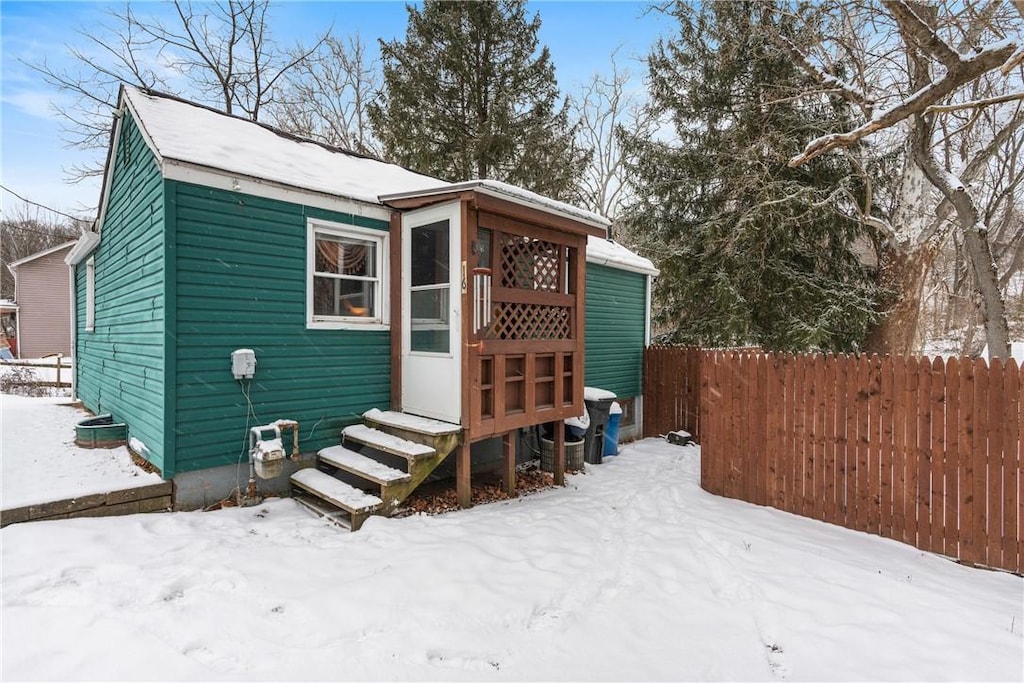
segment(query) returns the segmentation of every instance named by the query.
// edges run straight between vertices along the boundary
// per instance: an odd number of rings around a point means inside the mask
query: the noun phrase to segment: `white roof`
[[[587,258],[588,262],[643,274],[657,276],[659,271],[650,260],[637,254],[620,244],[610,239],[605,239],[589,235],[587,246]]]
[[[124,86],[124,96],[147,140],[161,161],[179,162],[287,186],[341,197],[380,206],[385,200],[473,189],[568,217],[601,228],[606,228],[611,223],[602,216],[502,182],[487,180],[453,183],[411,171],[398,165],[360,156],[301,139],[264,125],[171,97],[146,93],[134,87]]]
[[[125,85],[124,95],[140,127],[161,160],[173,160],[294,187],[340,196],[367,203],[379,204],[378,195],[437,186],[445,181],[413,172],[400,166],[328,148],[313,142],[302,141],[263,125],[169,97],[151,95]]]
[[[23,264],[62,250],[72,248],[77,242],[73,240],[64,244],[40,251],[8,264],[8,267],[12,270]]]
[[[161,160],[187,164],[376,205],[397,198],[473,190],[561,215],[606,230],[611,221],[598,214],[496,180],[480,180],[452,183],[414,172],[397,165],[363,157],[284,134],[269,127],[171,97],[148,94],[134,87],[124,86],[124,98],[148,142]],[[651,261],[610,240],[588,236],[587,262],[650,275],[657,275],[658,271]]]
[[[499,181],[488,179],[482,179],[455,183],[446,183],[442,186],[414,191],[391,194],[383,193],[379,197],[382,203],[402,198],[472,190],[525,205],[532,206],[607,230],[611,223],[606,217],[561,201],[555,200],[522,188]]]

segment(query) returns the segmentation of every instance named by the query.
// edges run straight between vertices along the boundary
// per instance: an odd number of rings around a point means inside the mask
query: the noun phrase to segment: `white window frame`
[[[93,332],[95,328],[95,261],[94,257],[90,257],[86,262],[85,323],[85,331],[89,332]]]
[[[306,282],[306,329],[341,329],[386,330],[390,328],[389,321],[389,231],[379,230],[309,218],[307,223]],[[314,290],[316,235],[319,233],[337,237],[357,239],[374,242],[376,247],[376,258],[377,286],[375,290],[374,305],[376,316],[372,317],[346,316],[315,316],[313,297]]]

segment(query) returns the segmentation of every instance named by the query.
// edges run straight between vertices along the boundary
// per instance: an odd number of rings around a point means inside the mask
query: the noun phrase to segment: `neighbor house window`
[[[93,331],[95,324],[95,262],[93,256],[86,261],[86,280],[85,327],[86,331]]]
[[[318,221],[309,223],[307,251],[307,321],[310,327],[342,327],[362,325],[374,325],[383,326],[386,321],[384,307],[386,280],[384,276],[385,258],[388,253],[387,232]]]

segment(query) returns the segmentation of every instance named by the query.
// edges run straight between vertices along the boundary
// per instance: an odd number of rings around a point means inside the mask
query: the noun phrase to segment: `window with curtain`
[[[311,226],[309,255],[311,264],[309,305],[311,322],[382,322],[383,281],[382,276],[385,233],[376,231],[318,226]]]

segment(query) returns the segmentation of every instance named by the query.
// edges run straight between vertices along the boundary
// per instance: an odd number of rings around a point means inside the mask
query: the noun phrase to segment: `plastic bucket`
[[[612,404],[604,434],[604,445],[603,456],[614,456],[618,454],[618,447],[619,431],[622,414],[621,408],[617,402]]]

